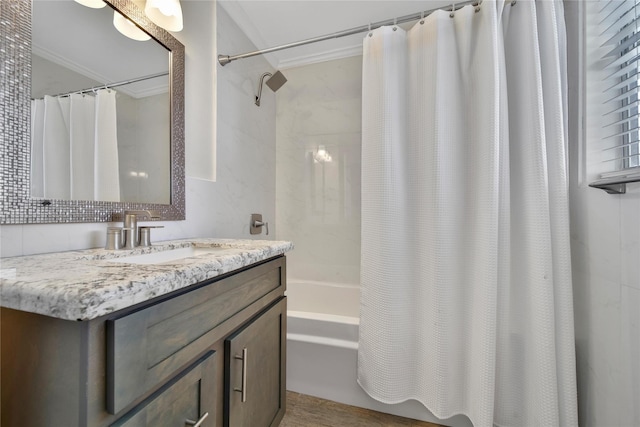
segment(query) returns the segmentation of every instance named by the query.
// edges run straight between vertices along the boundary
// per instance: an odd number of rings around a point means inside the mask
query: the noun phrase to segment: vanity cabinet
[[[122,427],[152,426],[183,427],[201,422],[202,427],[246,427],[278,426],[285,412],[286,300],[284,293],[286,287],[285,256],[280,256],[237,271],[205,281],[97,319],[75,322],[4,308],[2,312],[1,382],[2,390],[1,424],[8,426],[59,426]]]

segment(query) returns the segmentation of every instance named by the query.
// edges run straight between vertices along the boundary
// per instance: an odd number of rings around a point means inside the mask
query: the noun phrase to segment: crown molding
[[[279,62],[277,68],[281,70],[291,68],[299,67],[312,64],[362,55],[362,45],[360,44],[326,51],[308,55],[301,56],[285,60]]]

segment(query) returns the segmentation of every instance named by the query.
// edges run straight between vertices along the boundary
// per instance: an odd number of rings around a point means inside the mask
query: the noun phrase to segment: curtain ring
[[[449,18],[454,18],[455,14],[455,3],[453,3],[451,7],[451,12],[449,16],[451,17]]]
[[[371,23],[368,24],[368,29],[369,33],[368,36],[370,37],[374,36],[373,35],[371,31]]]
[[[421,12],[421,17],[420,21],[419,21],[421,25],[424,24],[424,11]]]
[[[480,6],[482,2],[482,0],[479,1],[473,4],[476,13],[480,11]]]
[[[516,0],[512,0],[511,2],[511,6],[515,6],[517,2]]]
[[[394,18],[394,25],[392,29],[394,30],[392,31],[397,31],[397,18]]]

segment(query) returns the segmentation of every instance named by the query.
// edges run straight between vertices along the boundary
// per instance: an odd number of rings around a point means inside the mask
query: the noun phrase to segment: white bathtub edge
[[[309,343],[313,344],[324,345],[348,349],[357,350],[358,348],[358,343],[356,342],[349,341],[338,339],[324,337],[320,337],[302,334],[291,333],[287,333],[287,340]]]
[[[359,318],[355,317],[346,316],[331,314],[321,314],[310,312],[299,311],[291,310],[287,310],[287,317],[294,317],[306,319],[316,319],[320,316],[323,321],[327,321],[335,323],[340,323],[352,325],[359,325]]]

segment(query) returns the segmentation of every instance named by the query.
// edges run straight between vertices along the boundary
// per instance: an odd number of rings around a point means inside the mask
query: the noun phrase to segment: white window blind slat
[[[606,104],[608,104],[614,102],[620,102],[627,99],[632,97],[638,93],[638,86],[633,88],[625,91],[621,94],[604,102]]]
[[[605,162],[612,162],[616,161],[618,162],[622,160],[623,161],[628,161],[638,155],[632,154],[634,155],[627,155],[613,158],[605,160]]]
[[[631,26],[627,26],[619,32],[613,34],[610,38],[605,41],[601,43],[601,47],[610,46],[615,46],[619,44],[622,40],[634,34],[636,30]]]
[[[622,89],[630,87],[637,84],[638,78],[638,68],[633,64],[630,66],[628,71],[623,77],[619,77],[620,82],[616,83],[612,86],[604,90],[602,93],[611,97],[620,92]]]
[[[637,48],[633,48],[623,54],[623,55],[607,64],[604,68],[618,68],[623,67],[627,65],[632,62],[636,62],[640,54],[640,50]]]
[[[627,25],[631,23],[637,14],[637,9],[640,9],[640,4],[636,4],[635,0],[628,0],[621,2],[621,6],[615,10],[607,17],[603,17],[600,23],[600,27],[602,30],[600,34],[601,36],[610,34],[614,34],[618,32]]]
[[[606,128],[608,128],[613,126],[626,125],[624,124],[628,125],[635,120],[634,117],[628,117],[615,122],[606,124],[601,127]]]
[[[611,50],[602,57],[607,58],[613,56],[618,56],[629,48],[633,48],[640,38],[640,33],[634,31],[634,26],[637,26],[637,22],[634,22],[633,25],[628,26],[623,32],[625,34],[630,33],[624,38],[624,42],[620,43],[620,42]]]
[[[609,139],[618,137],[629,134],[629,133],[633,132],[637,132],[639,129],[640,128],[636,127],[635,128],[627,130],[611,135],[604,137],[604,139]],[[625,144],[621,144],[620,146],[624,145]]]
[[[603,149],[602,151],[621,150],[622,150],[626,147],[633,146],[631,145],[636,145],[640,143],[640,140],[636,139],[637,140],[631,141],[629,142],[618,146],[614,146]]]
[[[616,115],[616,117],[618,117],[629,110],[631,110],[634,106],[637,107],[639,103],[636,101],[623,106],[615,109],[604,114],[603,117],[607,118],[607,116]],[[611,123],[611,120],[618,120],[616,119],[605,119],[605,127],[607,123]]]
[[[620,2],[619,1],[611,0],[605,1],[607,0],[603,0],[601,6],[599,10],[599,16],[608,16],[612,11],[620,6]]]
[[[620,69],[616,69],[610,74],[606,76],[603,80],[605,82],[613,83],[617,82],[617,79],[621,78],[632,72],[632,71],[638,67],[637,62],[633,62]]]

